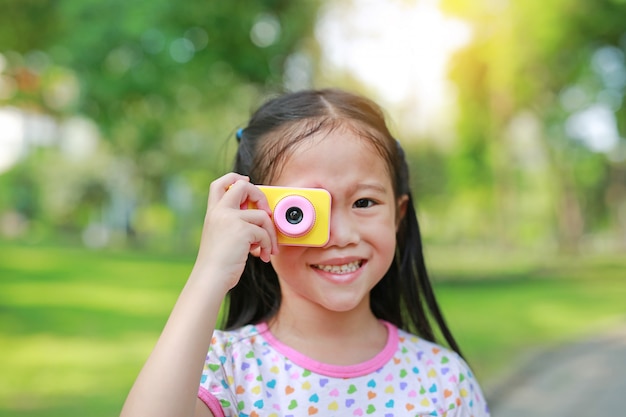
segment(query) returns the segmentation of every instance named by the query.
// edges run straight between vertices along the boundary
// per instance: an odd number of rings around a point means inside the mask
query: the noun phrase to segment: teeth
[[[321,270],[327,272],[335,274],[344,274],[353,272],[357,270],[361,265],[361,261],[355,261],[350,263],[342,265],[312,265],[313,267]]]

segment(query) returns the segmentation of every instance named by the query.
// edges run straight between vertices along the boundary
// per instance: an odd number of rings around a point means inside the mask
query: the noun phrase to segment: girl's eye
[[[371,207],[376,204],[373,200],[365,198],[360,198],[362,199],[358,199],[354,204],[354,207],[357,208],[367,208]]]

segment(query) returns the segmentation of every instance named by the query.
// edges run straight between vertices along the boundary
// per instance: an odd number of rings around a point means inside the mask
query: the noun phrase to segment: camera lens
[[[314,226],[316,217],[314,205],[303,195],[294,194],[283,197],[276,205],[273,210],[275,215],[274,220],[276,226],[279,231],[286,236],[293,238],[298,238],[307,234]]]
[[[302,210],[298,207],[291,207],[287,210],[286,215],[286,220],[291,224],[296,224],[300,223],[303,219],[303,214]]]

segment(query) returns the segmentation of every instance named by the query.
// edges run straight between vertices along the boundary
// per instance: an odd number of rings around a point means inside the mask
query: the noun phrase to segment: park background
[[[182,4],[165,0],[1,0],[0,15],[0,416],[117,416],[127,392],[152,347],[194,262],[210,180],[229,170],[236,145],[234,135],[260,103],[277,93],[312,87],[336,86],[366,94],[384,106],[393,132],[407,150],[429,267],[450,326],[488,394],[512,382],[506,376],[535,353],[624,324],[626,316],[626,110],[623,104],[626,84],[626,0],[328,0],[188,1]]]

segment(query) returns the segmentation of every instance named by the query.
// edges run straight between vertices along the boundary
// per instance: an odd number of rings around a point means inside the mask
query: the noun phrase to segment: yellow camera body
[[[282,245],[320,247],[325,245],[329,241],[331,201],[331,196],[327,190],[319,188],[299,188],[268,186],[258,186],[267,198],[272,214],[272,218],[276,227],[278,243]]]

